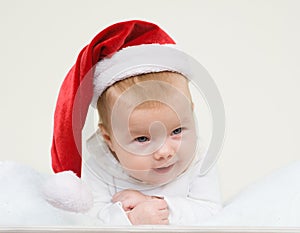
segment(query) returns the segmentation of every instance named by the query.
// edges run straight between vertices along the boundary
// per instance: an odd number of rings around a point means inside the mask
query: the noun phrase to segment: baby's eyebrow
[[[180,118],[180,114],[179,117],[179,124],[181,125],[185,124],[189,122],[192,122],[190,121],[194,118],[185,114],[184,116]]]
[[[147,128],[148,129],[143,128],[145,129],[133,128],[135,129],[129,129],[130,134],[133,135],[145,135],[149,134],[149,129]]]

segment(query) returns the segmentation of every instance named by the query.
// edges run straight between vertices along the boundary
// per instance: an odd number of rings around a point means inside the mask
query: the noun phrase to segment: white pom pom
[[[67,171],[58,173],[50,177],[45,183],[43,187],[43,193],[44,197],[49,203],[55,207],[69,211],[76,212],[86,212],[92,207],[93,203],[93,197],[92,193],[87,185],[71,171]]]

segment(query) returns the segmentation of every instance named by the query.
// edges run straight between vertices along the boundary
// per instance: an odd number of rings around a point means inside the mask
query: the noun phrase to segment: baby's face
[[[187,107],[184,122],[180,121],[176,113],[169,107],[165,105],[161,105],[156,109],[139,109],[132,112],[129,121],[129,131],[131,135],[126,146],[121,146],[113,137],[112,144],[112,148],[125,171],[131,176],[139,180],[152,184],[163,184],[172,180],[185,171],[194,157],[195,145],[196,139],[194,123],[191,107]],[[130,147],[130,151],[126,150]]]
[[[164,184],[174,179],[186,170],[193,159],[195,155],[196,141],[196,134],[192,103],[187,98],[181,101],[180,98],[175,101],[176,109],[171,105],[159,103],[154,107],[149,107],[145,106],[134,108],[129,115],[121,114],[126,111],[125,107],[117,113],[117,118],[120,125],[114,128],[114,133],[110,135],[110,140],[109,144],[110,148],[115,154],[124,170],[132,177],[138,180],[143,181],[149,184]]]

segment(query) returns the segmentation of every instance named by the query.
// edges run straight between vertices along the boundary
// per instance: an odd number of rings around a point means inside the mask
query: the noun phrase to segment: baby
[[[83,155],[82,170],[74,163],[75,155],[71,160],[57,153],[58,149],[66,151],[66,145],[61,149],[58,140],[54,140],[52,150],[53,166],[55,171],[74,170],[92,190],[94,198],[94,205],[89,214],[96,217],[104,224],[115,225],[165,224],[188,225],[194,225],[217,213],[221,208],[219,189],[217,175],[214,167],[206,175],[200,174],[200,168],[204,155],[199,148],[193,109],[193,105],[185,70],[189,68],[184,62],[184,57],[173,48],[164,44],[174,44],[173,40],[156,25],[141,21],[129,21],[110,26],[95,37],[89,47],[85,48],[79,57],[78,66],[89,64],[87,54],[90,48],[94,48],[89,69],[85,66],[74,70],[69,73],[63,86],[70,87],[68,76],[72,78],[72,89],[74,85],[74,72],[80,72],[77,76],[81,77],[81,83],[72,94],[73,101],[70,110],[72,114],[72,134],[77,145],[78,122],[81,116],[86,113],[82,104],[87,98],[98,111],[100,120],[99,128],[86,142],[88,156]],[[60,114],[66,115],[67,108],[61,109]],[[64,97],[64,108],[70,99]],[[93,88],[93,96],[90,96],[89,88]],[[96,47],[97,43],[102,43],[101,49]],[[117,47],[121,47],[116,51],[111,51]],[[65,129],[61,126],[59,133]]]

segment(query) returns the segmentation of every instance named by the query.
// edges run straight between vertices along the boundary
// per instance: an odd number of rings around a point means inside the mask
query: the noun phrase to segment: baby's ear
[[[99,123],[98,126],[99,128],[103,138],[106,144],[109,146],[110,150],[114,151],[112,147],[112,144],[110,135],[108,131],[105,126],[101,123]]]

